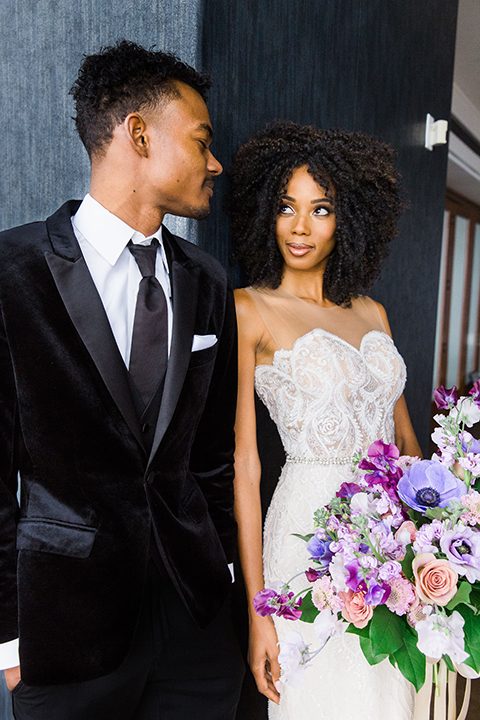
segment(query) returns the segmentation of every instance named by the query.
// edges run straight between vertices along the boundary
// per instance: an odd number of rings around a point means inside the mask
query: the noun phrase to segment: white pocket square
[[[217,336],[213,334],[207,335],[193,335],[192,352],[194,352],[212,347],[217,341]]]

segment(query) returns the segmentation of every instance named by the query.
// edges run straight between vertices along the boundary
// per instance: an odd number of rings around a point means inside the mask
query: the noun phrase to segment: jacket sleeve
[[[236,320],[233,293],[228,286],[223,328],[221,333],[215,365],[204,411],[197,429],[190,460],[190,469],[198,483],[209,505],[209,511],[223,546],[228,562],[232,562],[236,539],[236,525],[233,514],[234,442],[234,429],[237,389],[237,343]]]
[[[15,380],[8,343],[4,326],[3,315],[0,315],[0,643],[5,643],[18,637],[16,574],[16,524],[18,512],[17,494],[18,484],[18,470],[16,433],[18,422]]]

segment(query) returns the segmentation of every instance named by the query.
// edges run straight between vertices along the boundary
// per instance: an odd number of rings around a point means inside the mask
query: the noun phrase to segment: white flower
[[[459,663],[453,662],[456,671],[465,678],[476,679],[480,678],[480,673],[477,673],[474,669],[467,665],[463,663]]]
[[[323,647],[329,638],[342,634],[348,625],[338,618],[337,613],[333,613],[329,608],[325,608],[315,619],[313,625],[314,631],[322,647]]]
[[[418,634],[418,641],[417,646],[422,653],[435,661],[441,660],[442,655],[449,655],[453,662],[462,663],[469,657],[464,648],[464,634],[463,630],[464,618],[455,610],[450,617],[442,613],[430,613],[426,619],[417,623],[415,628]]]
[[[292,687],[298,687],[302,685],[303,681],[303,675],[305,668],[311,665],[308,647],[305,643],[300,633],[296,631],[289,631],[280,643],[280,652],[278,658],[282,670],[281,681],[284,684],[288,682]]]
[[[471,427],[475,424],[480,421],[480,407],[476,404],[472,398],[466,397],[461,397],[458,401],[455,407],[451,410],[449,414],[455,422],[459,422],[463,419],[467,427]]]
[[[362,492],[356,494],[352,496],[350,504],[351,509],[352,513],[359,513],[365,515],[371,515],[375,514],[377,504],[375,498],[369,493]]]
[[[338,592],[346,590],[346,579],[349,575],[348,571],[345,568],[343,553],[336,553],[329,566],[329,572],[336,590]]]

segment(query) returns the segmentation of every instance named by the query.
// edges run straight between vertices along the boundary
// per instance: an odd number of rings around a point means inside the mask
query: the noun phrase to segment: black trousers
[[[11,693],[15,720],[234,720],[244,669],[243,662],[232,627],[230,603],[226,603],[211,624],[204,630],[199,629],[184,606],[169,579],[160,575],[154,564],[150,563],[142,610],[132,648],[119,669],[112,674],[90,681],[75,684],[41,687],[32,687],[20,682]]]

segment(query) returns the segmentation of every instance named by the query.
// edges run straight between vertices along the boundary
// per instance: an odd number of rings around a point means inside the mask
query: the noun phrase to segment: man
[[[223,268],[202,250],[170,234],[161,224],[166,213],[201,219],[207,217],[215,179],[223,170],[210,151],[212,130],[205,100],[209,79],[173,57],[124,41],[84,60],[73,89],[77,129],[91,159],[91,190],[82,203],[69,201],[47,220],[0,234],[0,382],[1,388],[0,533],[0,653],[17,720],[180,720],[194,718],[225,720],[234,716],[243,669],[231,630],[227,601],[235,533],[232,484],[233,426],[236,390],[235,328],[232,301]],[[17,509],[17,470],[21,478],[21,506]],[[20,644],[20,667],[15,657],[17,636]]]

